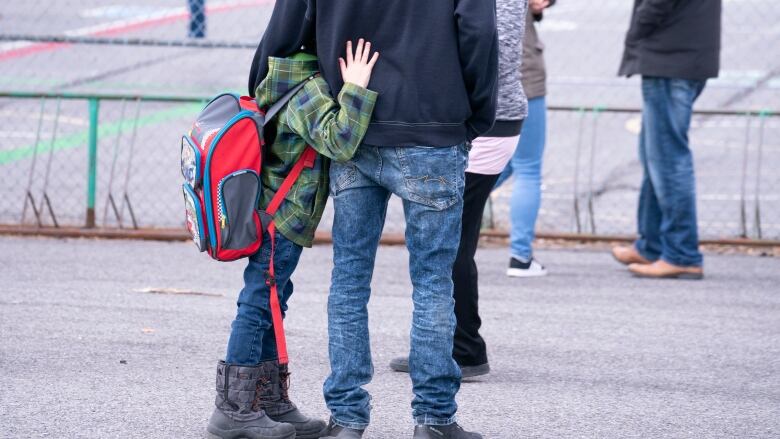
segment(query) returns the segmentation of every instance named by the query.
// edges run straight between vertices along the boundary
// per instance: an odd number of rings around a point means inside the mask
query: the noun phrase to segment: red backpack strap
[[[289,360],[286,345],[286,340],[283,319],[280,306],[278,289],[276,283],[274,266],[275,244],[275,224],[272,220],[268,227],[269,236],[271,241],[271,251],[270,256],[269,269],[266,275],[266,285],[270,287],[270,302],[273,326],[277,350],[278,360],[279,364],[287,364]]]
[[[297,161],[293,166],[289,174],[285,179],[266,209],[267,213],[272,216],[274,215],[297,180],[304,168],[313,168],[316,157],[316,151],[311,146],[307,146]]]
[[[288,364],[288,358],[285,335],[277,285],[276,285],[274,265],[275,245],[275,223],[272,219],[267,228],[271,242],[271,252],[270,256],[269,269],[266,275],[266,283],[270,288],[270,302],[273,324],[278,356],[278,362],[281,364]],[[313,168],[316,157],[316,152],[311,146],[307,146],[285,179],[267,208],[266,213],[273,216],[300,175],[305,168]]]

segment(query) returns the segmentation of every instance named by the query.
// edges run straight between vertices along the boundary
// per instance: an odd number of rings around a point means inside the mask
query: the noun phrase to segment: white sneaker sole
[[[533,270],[525,269],[509,268],[505,274],[509,277],[523,278],[538,277],[543,277],[548,275],[548,270]]]

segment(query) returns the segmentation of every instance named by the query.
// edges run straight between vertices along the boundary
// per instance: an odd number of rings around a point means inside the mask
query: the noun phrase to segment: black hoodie
[[[255,85],[267,75],[267,56],[290,56],[314,36],[322,74],[335,94],[341,89],[342,82],[337,60],[345,54],[345,41],[366,38],[381,55],[368,87],[380,94],[364,144],[378,146],[449,146],[472,140],[490,129],[495,120],[497,79],[498,48],[494,0],[278,0],[266,33],[256,53],[250,80],[250,93],[254,94]]]

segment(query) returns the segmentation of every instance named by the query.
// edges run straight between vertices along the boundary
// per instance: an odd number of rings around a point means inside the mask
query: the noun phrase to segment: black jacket
[[[346,41],[365,37],[380,54],[380,59],[374,69],[369,88],[380,92],[372,121],[364,140],[365,144],[379,146],[448,146],[472,140],[490,129],[494,122],[496,113],[498,48],[494,0],[278,0],[277,8],[291,2],[286,14],[275,11],[268,29],[274,29],[276,36],[266,35],[256,54],[250,79],[250,94],[264,76],[268,56],[286,56],[290,53],[274,53],[274,50],[290,50],[291,44],[277,41],[270,45],[268,39],[284,39],[286,34],[297,43],[308,38],[312,31],[299,26],[313,26],[321,72],[335,94],[341,89],[342,82],[337,59],[344,56]],[[290,24],[274,22],[287,19]]]
[[[719,66],[721,31],[721,0],[635,0],[631,25],[626,37],[625,49],[619,75],[630,76],[634,74],[659,77],[702,80],[718,76]]]

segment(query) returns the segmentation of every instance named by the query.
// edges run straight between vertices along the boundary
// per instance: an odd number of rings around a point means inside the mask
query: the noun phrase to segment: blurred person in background
[[[529,12],[526,17],[526,31],[523,47],[522,76],[522,85],[528,98],[528,116],[523,127],[521,137],[511,160],[498,180],[496,187],[502,185],[509,177],[514,175],[510,213],[511,222],[510,237],[510,260],[507,275],[511,277],[534,277],[547,275],[547,269],[533,257],[532,243],[535,235],[535,227],[541,202],[541,181],[542,161],[546,139],[546,70],[544,56],[544,46],[537,33],[535,24],[542,20],[544,10],[554,4],[556,0],[529,0]]]
[[[457,256],[452,271],[457,324],[454,337],[453,357],[460,367],[463,378],[468,378],[487,374],[490,370],[487,355],[486,343],[480,334],[481,320],[478,310],[478,269],[474,258],[477,250],[485,205],[499,177],[514,153],[518,143],[523,123],[528,114],[528,104],[521,81],[521,66],[523,62],[523,41],[526,30],[527,0],[496,0],[497,24],[499,40],[499,74],[498,105],[495,124],[491,130],[473,141],[465,176],[464,204],[462,216],[462,228]],[[409,357],[400,357],[392,360],[389,367],[399,372],[409,372]]]
[[[688,137],[694,103],[704,88],[707,80],[718,76],[721,32],[721,0],[635,0],[631,23],[625,41],[625,49],[619,75],[641,75],[643,106],[642,126],[639,142],[639,155],[643,170],[637,217],[639,237],[632,246],[618,246],[612,249],[613,256],[634,274],[641,277],[702,279],[703,275],[703,257],[699,250],[697,223],[694,165]]]
[[[192,38],[205,38],[206,34],[206,17],[205,0],[188,0],[188,5],[190,16],[188,37]]]

